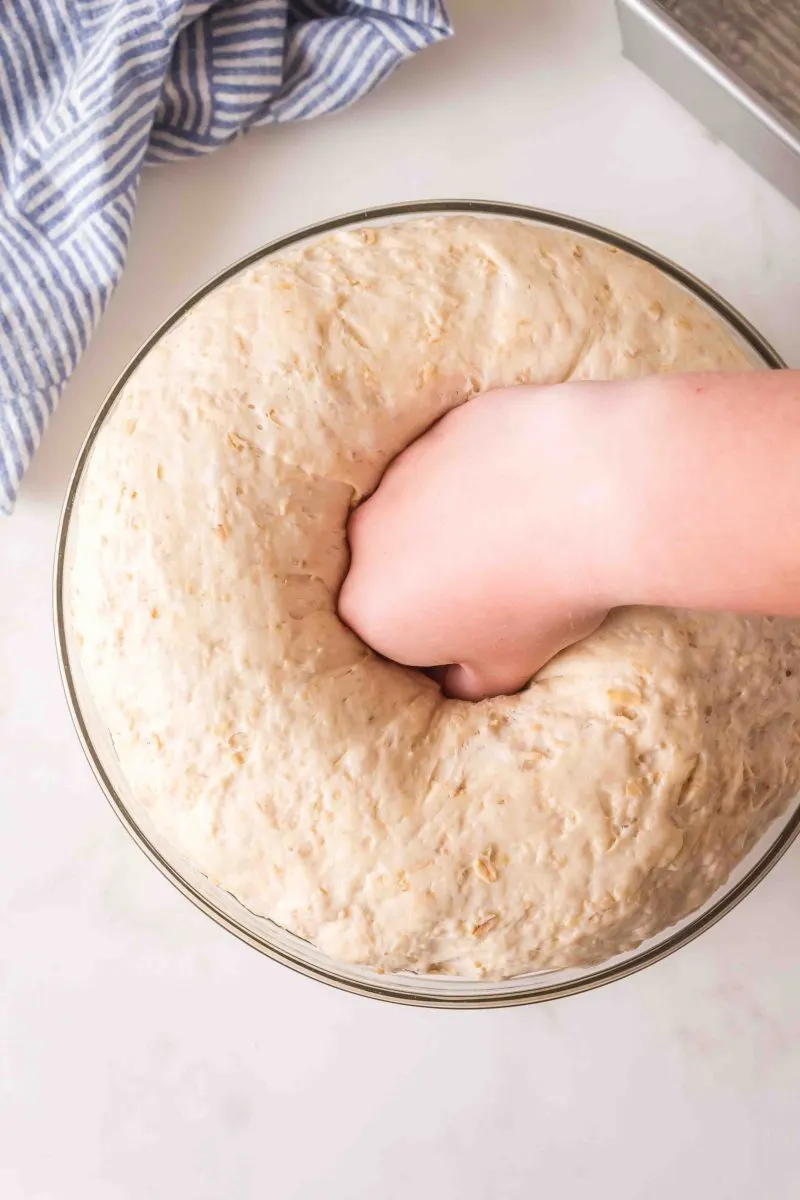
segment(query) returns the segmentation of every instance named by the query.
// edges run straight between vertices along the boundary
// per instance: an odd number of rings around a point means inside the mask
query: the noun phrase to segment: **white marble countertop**
[[[365,102],[330,120],[262,132],[209,159],[146,174],[127,274],[52,424],[11,521],[0,524],[0,1190],[3,1200],[429,1200],[605,1196],[620,1200],[794,1199],[798,1193],[795,1148],[800,1115],[800,843],[742,906],[702,939],[645,973],[583,997],[525,1009],[465,1014],[397,1008],[341,994],[275,966],[211,923],[160,877],[117,824],[83,761],[62,697],[51,633],[51,565],[57,517],[73,458],[108,386],[153,326],[210,274],[273,236],[338,212],[405,198],[471,196],[505,199],[573,213],[618,229],[662,251],[705,279],[744,311],[793,365],[800,365],[800,214],[620,57],[611,0],[450,0],[458,36],[411,62]]]

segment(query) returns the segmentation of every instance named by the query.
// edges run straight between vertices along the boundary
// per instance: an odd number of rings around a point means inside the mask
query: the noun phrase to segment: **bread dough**
[[[145,357],[98,434],[77,503],[67,601],[87,682],[133,792],[167,840],[238,900],[338,959],[380,968],[498,979],[533,970],[591,964],[633,947],[695,909],[715,890],[797,791],[800,633],[796,622],[645,610],[617,611],[591,639],[556,658],[521,695],[473,704],[445,699],[425,675],[381,661],[339,622],[334,604],[347,564],[345,525],[350,509],[375,487],[387,462],[446,409],[491,386],[751,365],[720,323],[678,286],[644,262],[593,240],[516,221],[452,215],[339,232],[260,261],[202,299]]]

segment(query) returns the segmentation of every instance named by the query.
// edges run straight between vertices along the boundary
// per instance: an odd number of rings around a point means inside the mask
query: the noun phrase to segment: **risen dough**
[[[503,384],[628,376],[675,369],[744,368],[749,364],[718,323],[655,268],[593,241],[504,219],[451,217],[343,232],[260,262],[202,300],[155,346],[134,374],[97,438],[78,503],[69,603],[86,678],[132,789],[168,840],[241,901],[338,958],[381,968],[501,977],[536,969],[593,963],[638,943],[688,913],[715,889],[797,790],[800,634],[796,623],[635,610],[616,613],[592,639],[558,658],[519,696],[475,704],[447,701],[423,675],[380,661],[338,622],[334,600],[347,563],[345,525],[350,507],[375,486],[387,462],[442,411],[479,390]]]

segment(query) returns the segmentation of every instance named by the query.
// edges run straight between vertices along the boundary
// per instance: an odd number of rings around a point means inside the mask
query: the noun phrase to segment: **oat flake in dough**
[[[387,462],[448,407],[490,386],[750,365],[722,327],[674,284],[643,262],[594,241],[505,219],[445,217],[337,233],[260,262],[201,300],[146,356],[97,438],[77,506],[68,604],[88,686],[108,726],[130,788],[168,840],[243,903],[340,959],[382,968],[501,978],[535,969],[591,964],[637,944],[697,907],[721,882],[798,789],[800,626],[793,622],[635,610],[618,612],[588,641],[555,659],[521,695],[473,704],[445,700],[425,676],[380,661],[338,622],[334,600],[347,563],[345,524],[350,507],[375,486]]]

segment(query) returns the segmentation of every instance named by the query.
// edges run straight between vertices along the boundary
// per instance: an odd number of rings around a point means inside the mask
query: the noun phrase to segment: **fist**
[[[573,383],[543,388],[523,387],[486,393],[450,412],[391,463],[375,492],[352,514],[348,531],[352,561],[338,600],[341,619],[374,650],[400,664],[434,670],[448,696],[473,699],[518,691],[552,656],[595,630],[615,601],[606,569],[613,532],[613,506],[617,485],[608,466],[608,441],[613,435],[614,394],[612,384]]]

